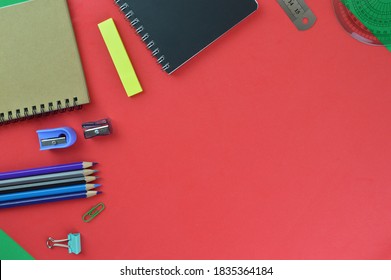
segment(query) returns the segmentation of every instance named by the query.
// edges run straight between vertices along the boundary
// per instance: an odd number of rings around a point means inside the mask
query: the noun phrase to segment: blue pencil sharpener
[[[38,130],[36,131],[38,135],[40,147],[40,151],[45,150],[65,148],[72,146],[76,142],[77,138],[76,132],[72,128],[68,127],[61,127],[61,128]]]

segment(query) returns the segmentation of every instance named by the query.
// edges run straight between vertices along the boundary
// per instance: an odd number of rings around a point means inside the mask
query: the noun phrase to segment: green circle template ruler
[[[338,19],[341,24],[349,34],[356,39],[367,44],[374,45],[385,45],[391,52],[391,0],[333,0],[334,8]]]

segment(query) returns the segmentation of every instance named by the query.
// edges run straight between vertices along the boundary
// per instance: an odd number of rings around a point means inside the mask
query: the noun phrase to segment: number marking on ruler
[[[291,20],[300,31],[306,30],[312,27],[316,21],[316,17],[306,4],[304,0],[277,0],[279,4],[284,10],[285,12]]]

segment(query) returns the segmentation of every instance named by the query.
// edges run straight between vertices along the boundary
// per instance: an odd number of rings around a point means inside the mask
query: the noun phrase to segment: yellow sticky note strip
[[[110,54],[116,69],[127,94],[129,97],[139,93],[143,91],[139,81],[129,57],[127,53],[117,29],[114,22],[112,18],[98,24],[101,33]]]

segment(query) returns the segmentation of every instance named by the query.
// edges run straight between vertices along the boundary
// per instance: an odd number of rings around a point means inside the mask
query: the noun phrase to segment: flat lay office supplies
[[[0,202],[0,208],[9,208],[14,207],[31,205],[38,204],[68,200],[70,200],[82,198],[89,198],[93,197],[102,193],[101,191],[88,191],[86,192],[81,192],[65,194],[47,196],[34,198],[24,199],[17,200],[4,202]]]
[[[82,124],[82,126],[84,134],[85,139],[89,139],[98,136],[105,136],[110,135],[112,131],[112,127],[111,123],[109,119],[102,119],[102,120],[91,122],[86,122]]]
[[[73,185],[58,187],[50,188],[35,190],[31,190],[19,192],[10,193],[6,194],[0,194],[0,202],[4,202],[31,198],[51,196],[52,195],[58,195],[72,193],[88,191],[92,190],[100,186],[99,184],[82,184],[80,185]]]
[[[48,174],[60,172],[72,171],[86,169],[91,167],[97,164],[96,162],[77,162],[73,163],[65,164],[51,166],[41,167],[28,169],[20,170],[5,172],[0,172],[0,180],[11,179],[31,176]]]
[[[67,148],[71,146],[76,142],[77,138],[77,134],[72,128],[68,127],[60,127],[60,128],[37,130],[38,137],[41,151],[46,150],[56,149]]]
[[[386,46],[391,52],[391,3],[385,1],[369,0],[365,1],[359,0],[333,0],[333,3],[336,16],[343,28],[355,39],[366,44],[377,46]]]
[[[78,177],[60,180],[47,181],[35,183],[17,185],[7,186],[0,187],[0,195],[2,194],[19,192],[37,190],[66,186],[73,185],[80,185],[89,183],[94,181],[99,178],[95,176],[86,176],[83,178]]]
[[[141,38],[161,66],[163,70],[170,74],[248,16],[257,10],[259,4],[254,0],[200,0],[196,1],[186,0],[168,0],[164,1],[142,0],[114,0]]]
[[[98,215],[105,209],[105,205],[101,202],[99,203],[93,207],[82,216],[82,220],[87,223],[94,219],[97,215]]]
[[[51,251],[44,245],[47,237],[66,238],[68,233],[82,232],[82,252],[76,258],[90,260],[185,259],[389,259],[391,246],[390,199],[390,182],[391,148],[389,76],[391,70],[390,53],[381,47],[369,47],[356,41],[347,35],[336,19],[331,1],[305,1],[318,18],[314,27],[305,32],[298,32],[276,1],[261,1],[259,10],[243,21],[173,76],[162,73],[113,0],[67,0],[92,101],[84,110],[1,127],[1,151],[0,171],[5,171],[70,162],[92,157],[89,161],[104,161],[104,166],[90,167],[101,170],[95,175],[103,177],[101,191],[107,185],[113,186],[109,197],[103,195],[85,199],[0,210],[1,227],[37,259],[71,259],[77,256],[58,248]],[[109,17],[113,18],[142,84],[145,93],[128,100],[126,96],[114,93],[123,89],[97,25]],[[78,142],[70,148],[48,152],[39,152],[36,129],[58,127],[63,125],[73,127],[78,135]],[[91,138],[85,142],[81,126],[84,121],[96,121],[107,116],[111,117],[114,130],[111,136]],[[88,223],[82,220],[83,214],[100,202],[104,202],[106,209]],[[199,26],[203,24],[202,13],[179,13],[178,17],[197,17]],[[183,5],[197,6],[205,1],[183,1]],[[147,1],[151,6],[166,5],[168,1]],[[293,68],[301,69],[304,75],[293,78]],[[112,236],[126,236],[120,247]],[[181,41],[169,38],[181,50]],[[164,15],[169,22],[175,9]],[[150,20],[140,18],[140,25]],[[78,277],[77,271],[70,271],[74,277]],[[45,79],[39,78],[36,83],[44,83]]]
[[[2,66],[0,70],[0,82],[1,86],[0,103],[0,124],[8,123],[21,119],[26,119],[40,115],[45,115],[54,111],[63,111],[78,108],[83,104],[90,103],[81,63],[66,0],[35,0],[21,3],[17,5],[6,6],[0,9],[0,30],[1,46],[0,59]]]
[[[23,248],[14,240],[6,233],[5,234],[4,230],[0,229],[0,260],[33,260],[34,258]]]
[[[297,28],[298,30],[302,31],[307,30],[314,25],[316,21],[316,17],[309,7],[307,5],[304,0],[277,0],[279,4],[283,9],[292,22]]]
[[[106,45],[123,86],[126,92],[129,97],[137,94],[142,92],[143,90],[140,83],[130,59],[124,46],[120,36],[114,22],[112,18],[98,24],[99,29]]]
[[[81,251],[81,238],[80,233],[69,233],[67,238],[65,239],[57,240],[53,239],[55,238],[49,237],[46,242],[47,247],[51,249],[54,247],[58,247],[67,248],[69,254],[73,253],[74,254],[79,254]],[[68,244],[63,244],[66,243]]]
[[[40,175],[17,178],[4,180],[0,180],[0,187],[11,186],[16,185],[36,183],[48,181],[61,180],[72,178],[79,178],[80,180],[84,179],[85,176],[88,176],[97,172],[97,170],[84,169],[82,170],[71,171],[65,172],[61,172],[49,174]]]

